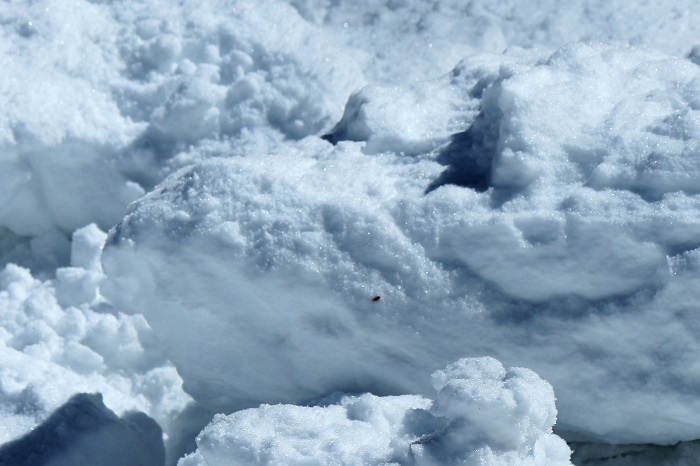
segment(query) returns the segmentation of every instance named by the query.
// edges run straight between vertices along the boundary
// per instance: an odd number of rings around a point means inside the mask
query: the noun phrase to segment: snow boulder
[[[559,396],[560,430],[573,438],[625,443],[670,443],[700,437],[700,401],[690,395],[699,382],[696,359],[700,351],[695,305],[700,296],[695,282],[700,275],[700,192],[698,69],[691,61],[644,49],[580,44],[537,58],[530,51],[495,66],[492,59],[468,57],[457,66],[444,86],[459,86],[466,107],[478,109],[448,141],[431,152],[408,155],[392,151],[389,137],[379,153],[366,148],[387,126],[363,133],[370,141],[337,141],[335,146],[312,137],[278,146],[274,152],[204,161],[177,172],[136,203],[110,236],[102,258],[107,278],[101,291],[120,309],[145,316],[186,383],[184,388],[196,399],[221,413],[268,403],[297,403],[336,391],[397,395],[408,393],[429,394],[428,373],[466,354],[490,354],[510,365],[530,367],[551,382]],[[357,115],[365,125],[390,121],[397,107],[376,105]],[[418,140],[424,140],[430,119],[416,118]]]
[[[226,416],[220,414],[197,437],[198,451],[180,461],[179,466],[246,464],[325,464],[348,465],[398,464],[407,465],[434,465],[438,464],[560,466],[569,465],[570,450],[563,440],[552,433],[552,427],[557,418],[552,387],[528,369],[512,368],[507,371],[496,359],[485,357],[460,360],[433,374],[433,386],[438,392],[436,402],[414,395],[379,397],[369,394],[342,397],[335,403],[324,406],[265,405]]]

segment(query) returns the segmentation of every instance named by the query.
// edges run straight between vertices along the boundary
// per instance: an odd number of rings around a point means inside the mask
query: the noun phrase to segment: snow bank
[[[99,260],[100,251],[106,235],[93,224],[77,231],[73,236],[71,267],[57,269],[56,280],[42,281],[34,279],[29,271],[13,264],[6,266],[0,273],[0,384],[0,444],[14,439],[34,428],[76,392],[100,392],[109,408],[120,414],[133,410],[142,411],[155,418],[166,432],[170,431],[174,418],[191,400],[181,389],[182,382],[174,367],[165,360],[158,349],[150,328],[142,316],[129,316],[116,312],[99,296],[98,285],[103,276]]]
[[[156,422],[141,412],[131,412],[120,418],[104,406],[101,395],[78,394],[72,397],[38,427],[20,439],[0,446],[0,466],[30,466],[40,464],[55,466],[93,466],[98,464],[102,466],[163,466],[165,459],[162,431]]]
[[[102,259],[108,276],[104,291],[118,308],[145,315],[185,382],[186,391],[218,412],[276,402],[295,403],[335,391],[428,395],[427,373],[465,354],[490,354],[509,363],[533,368],[551,382],[559,394],[560,428],[575,437],[625,443],[672,442],[700,437],[700,402],[687,394],[697,381],[695,356],[699,351],[693,302],[697,301],[699,197],[697,68],[692,62],[645,49],[577,44],[547,56],[514,50],[499,64],[495,56],[464,59],[446,79],[463,99],[463,127],[432,153],[409,154],[370,150],[373,136],[388,133],[374,122],[389,122],[395,112],[413,113],[414,109],[378,105],[356,115],[370,131],[331,146],[313,137],[279,146],[267,154],[207,160],[174,174],[136,204],[112,232]],[[416,141],[429,141],[429,118],[415,118]],[[459,111],[453,101],[437,97],[447,121]],[[409,94],[396,102],[410,102],[421,85],[396,90]]]
[[[414,395],[379,397],[369,394],[354,396],[342,396],[338,402],[327,406],[264,405],[260,407],[237,412],[228,416],[218,415],[197,438],[198,451],[179,461],[179,466],[246,464],[335,464],[342,465],[403,464],[427,465],[444,464],[492,465],[569,465],[570,450],[564,441],[551,432],[557,418],[552,387],[530,370],[515,367],[507,371],[494,358],[474,358],[461,360],[433,374],[433,386],[438,392],[436,402]]]

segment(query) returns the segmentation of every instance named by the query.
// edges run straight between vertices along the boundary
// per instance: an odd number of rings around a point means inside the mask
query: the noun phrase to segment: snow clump
[[[0,371],[0,444],[15,439],[36,427],[76,392],[101,392],[107,406],[119,414],[129,411],[142,411],[155,419],[168,434],[175,417],[192,399],[182,391],[182,381],[174,367],[163,358],[148,324],[142,316],[128,316],[114,311],[99,294],[98,285],[103,278],[99,256],[106,235],[93,224],[76,231],[73,237],[71,267],[57,269],[57,279],[44,281],[34,278],[28,270],[13,264],[7,265],[0,273],[0,358],[3,362]]]
[[[356,465],[393,464],[424,466],[455,464],[478,466],[495,465],[561,466],[570,465],[571,450],[562,439],[551,432],[556,419],[554,392],[550,385],[529,369],[513,368],[506,371],[499,361],[489,357],[479,358],[464,358],[433,374],[433,386],[438,393],[435,402],[416,395],[378,397],[370,394],[342,397],[335,403],[325,406],[264,405],[258,408],[240,411],[227,416],[217,415],[197,438],[198,451],[180,460],[179,466],[221,466],[233,464],[323,464]]]

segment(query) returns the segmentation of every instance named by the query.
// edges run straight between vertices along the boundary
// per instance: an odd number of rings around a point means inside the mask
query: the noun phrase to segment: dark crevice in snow
[[[174,421],[177,428],[173,429],[167,440],[165,465],[176,465],[179,459],[188,454],[194,452],[197,448],[196,437],[212,419],[217,413],[204,407],[198,403],[194,402],[187,405],[185,409],[178,414]]]
[[[695,45],[688,54],[687,57],[691,62],[697,65],[700,65],[700,45]]]
[[[453,136],[451,141],[438,155],[437,161],[448,167],[440,176],[431,183],[426,190],[426,194],[444,185],[449,184],[471,188],[481,193],[488,189],[490,182],[491,164],[493,155],[486,146],[480,143],[478,130],[474,129],[476,123],[466,131]]]
[[[167,174],[163,167],[179,152],[187,148],[187,144],[182,141],[178,141],[175,137],[166,134],[154,127],[149,127],[129,146],[121,153],[118,162],[118,167],[123,175],[128,179],[139,184],[147,192],[152,190]]]
[[[663,245],[664,250],[667,256],[671,258],[682,256],[684,254],[697,249],[700,248],[700,238],[694,239],[676,243]]]
[[[480,192],[486,191],[491,185],[491,178],[492,166],[497,153],[500,130],[500,125],[503,114],[498,106],[490,104],[489,100],[493,93],[484,91],[484,97],[481,110],[474,122],[466,131],[453,135],[449,144],[444,147],[437,156],[436,161],[447,166],[446,170],[427,187],[426,194],[444,185],[449,184],[470,188]]]

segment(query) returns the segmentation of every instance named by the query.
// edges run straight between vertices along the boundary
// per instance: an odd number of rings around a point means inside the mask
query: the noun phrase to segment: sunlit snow
[[[300,0],[116,1],[7,0],[0,5],[0,389],[0,465],[77,464],[210,466],[236,464],[438,465],[690,464],[700,455],[700,320],[700,42],[700,7],[693,2],[423,0],[361,1]]]

